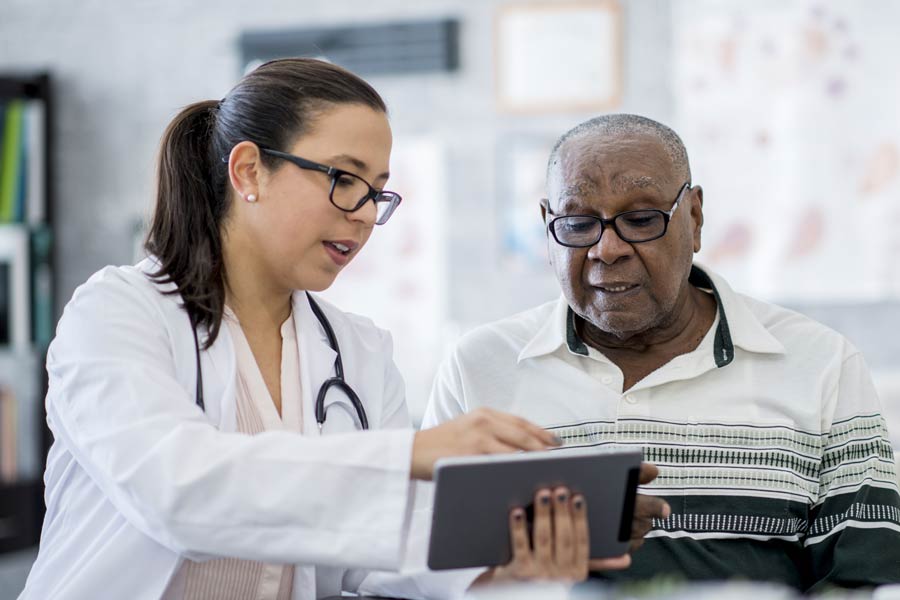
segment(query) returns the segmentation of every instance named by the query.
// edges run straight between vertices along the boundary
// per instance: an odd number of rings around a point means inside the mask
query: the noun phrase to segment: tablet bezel
[[[590,532],[591,558],[603,558],[622,555],[628,550],[642,451],[634,448],[582,447],[523,453],[440,459],[435,466],[435,483],[431,535],[428,554],[428,567],[434,570],[504,565],[510,561],[509,511],[516,506],[528,509],[532,505],[534,494],[539,488],[551,488],[563,485],[586,497]]]

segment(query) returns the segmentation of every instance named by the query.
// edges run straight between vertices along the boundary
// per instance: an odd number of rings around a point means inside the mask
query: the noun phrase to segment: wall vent
[[[432,72],[447,72],[456,70],[459,65],[458,37],[459,23],[454,19],[376,24],[269,31],[250,31],[242,33],[240,41],[244,69],[275,58],[299,56],[324,58],[363,76],[417,74]]]

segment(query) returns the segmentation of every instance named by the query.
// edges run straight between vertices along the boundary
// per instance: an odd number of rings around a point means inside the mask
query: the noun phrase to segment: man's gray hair
[[[656,138],[663,146],[670,158],[676,173],[680,173],[684,181],[691,181],[690,166],[686,149],[680,137],[670,128],[656,121],[642,116],[631,114],[609,114],[592,118],[574,127],[562,135],[555,144],[550,154],[547,169],[548,181],[554,167],[558,164],[560,149],[568,140],[587,135],[595,135],[599,137],[612,137],[640,135],[648,135]]]

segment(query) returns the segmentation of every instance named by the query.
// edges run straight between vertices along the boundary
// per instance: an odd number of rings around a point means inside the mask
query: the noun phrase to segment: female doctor
[[[47,421],[55,437],[45,473],[47,509],[39,553],[21,597],[31,599],[129,598],[134,600],[228,598],[312,599],[356,589],[363,569],[393,569],[400,564],[411,511],[412,479],[429,479],[436,459],[445,456],[545,448],[557,443],[550,434],[518,418],[484,410],[425,432],[410,429],[402,380],[392,360],[391,337],[363,317],[347,314],[307,292],[324,290],[363,247],[376,225],[385,224],[401,199],[382,188],[387,181],[391,136],[383,101],[369,85],[345,70],[317,60],[287,59],[267,63],[246,76],[223,100],[191,104],[170,123],[161,143],[156,204],[147,245],[150,257],[135,266],[104,268],[79,287],[64,312],[48,354]],[[578,525],[576,508],[557,511]]]

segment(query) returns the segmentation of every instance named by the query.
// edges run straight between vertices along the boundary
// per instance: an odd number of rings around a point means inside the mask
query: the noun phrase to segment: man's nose
[[[607,264],[612,264],[621,258],[634,254],[634,249],[631,244],[621,239],[615,229],[612,225],[605,225],[600,239],[597,243],[590,247],[588,253],[588,258],[601,261]]]

